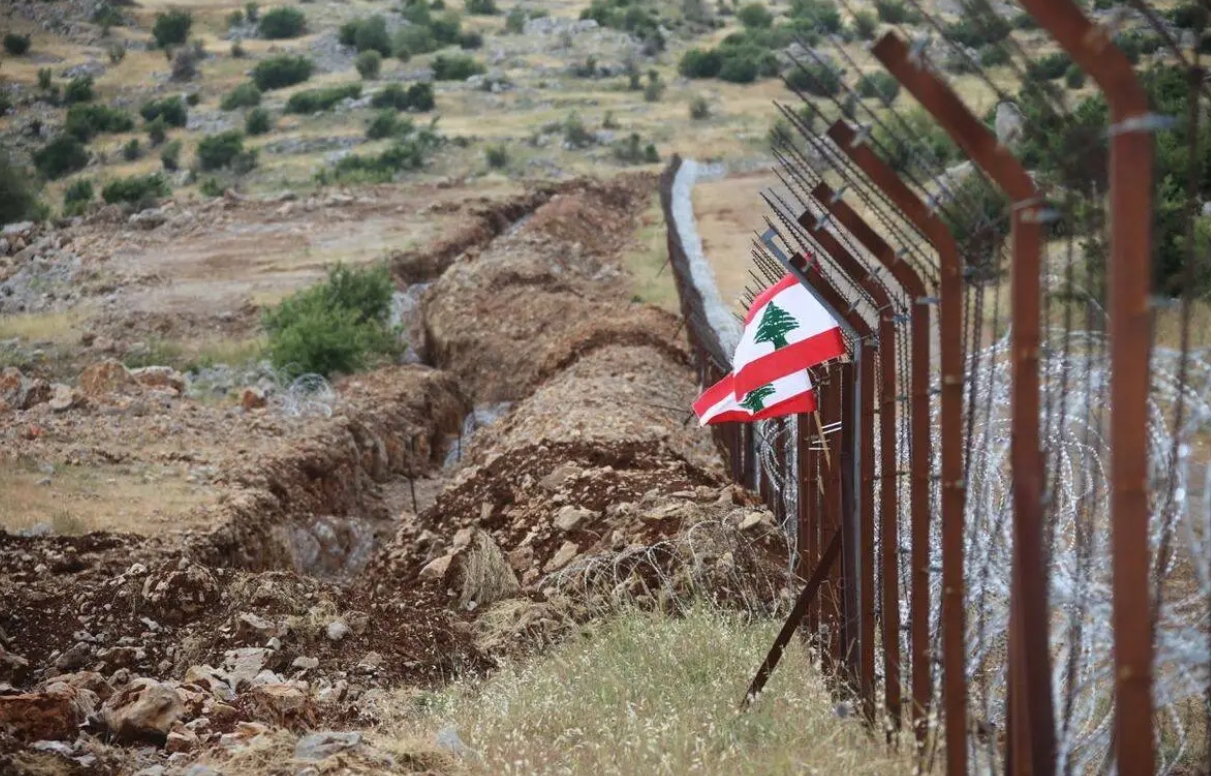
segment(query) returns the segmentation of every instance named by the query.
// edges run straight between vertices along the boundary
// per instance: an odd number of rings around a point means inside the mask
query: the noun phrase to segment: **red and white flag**
[[[763,291],[752,303],[745,318],[744,330],[734,356],[732,368],[734,396],[738,401],[757,389],[846,353],[846,344],[839,324],[817,299],[789,272],[779,282]]]
[[[773,381],[750,392],[740,399],[735,396],[733,375],[729,374],[702,393],[693,405],[701,426],[727,422],[749,422],[794,414],[814,412],[817,406],[811,383],[805,370],[795,373]]]

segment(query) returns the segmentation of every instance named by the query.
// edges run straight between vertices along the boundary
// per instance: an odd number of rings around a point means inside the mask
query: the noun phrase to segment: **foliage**
[[[393,108],[397,110],[421,112],[432,110],[435,106],[434,94],[432,85],[428,83],[415,83],[406,88],[397,83],[392,83],[374,95],[370,101],[373,108]]]
[[[365,156],[351,154],[340,159],[334,166],[331,172],[323,171],[317,177],[320,183],[326,183],[332,180],[347,182],[385,183],[392,181],[397,173],[422,168],[443,139],[435,132],[435,122],[426,127],[417,129],[410,121],[400,121],[396,142],[389,148],[376,156]]]
[[[868,11],[859,11],[854,14],[853,22],[855,32],[860,39],[865,40],[873,40],[878,28],[878,19],[876,15]]]
[[[488,146],[485,150],[485,159],[489,167],[495,169],[502,169],[508,166],[509,162],[509,155],[507,147],[503,143]]]
[[[232,43],[230,51],[231,57],[238,59],[246,56],[246,52],[239,40]]]
[[[259,16],[259,5],[255,2],[247,2],[244,10],[246,19],[250,23],[257,23]]]
[[[157,116],[153,121],[149,122],[146,126],[148,132],[149,140],[153,147],[161,145],[167,139],[167,126],[162,116]]]
[[[461,49],[468,50],[474,50],[482,48],[483,44],[483,37],[481,33],[475,31],[461,32],[458,38],[458,44]]]
[[[92,22],[101,26],[103,30],[108,27],[116,26],[124,24],[125,20],[123,16],[112,3],[103,0],[95,6],[92,16]]]
[[[171,189],[167,181],[159,172],[146,175],[128,177],[112,181],[104,186],[101,193],[102,199],[109,204],[128,204],[138,208],[145,208],[155,204],[157,200],[170,195]]]
[[[1200,31],[1207,27],[1209,14],[1205,7],[1195,2],[1185,2],[1171,9],[1166,15],[1176,27]]]
[[[245,82],[238,85],[230,92],[222,98],[220,105],[221,109],[229,111],[247,107],[254,107],[260,104],[262,96],[261,90],[253,82]]]
[[[243,142],[244,138],[243,132],[235,129],[207,136],[199,142],[195,153],[198,166],[202,171],[210,171],[229,167],[233,169],[250,168],[255,165],[255,151],[245,151]]]
[[[138,138],[133,138],[123,145],[121,150],[123,157],[126,161],[135,161],[142,156],[142,149]]]
[[[615,143],[612,150],[615,158],[619,161],[628,164],[643,164],[657,163],[661,160],[654,144],[649,143],[644,146],[639,134],[633,132],[626,138]]]
[[[932,177],[938,170],[959,158],[959,150],[925,110],[919,108],[901,113],[905,126],[900,126],[898,120],[874,127],[873,136],[878,153],[899,173],[906,173],[918,178]]]
[[[95,199],[95,191],[92,181],[85,179],[75,180],[64,192],[63,214],[67,216],[74,216],[83,214],[87,208]]]
[[[760,72],[756,59],[744,55],[725,58],[719,74],[719,79],[732,83],[750,83],[756,80]]]
[[[701,96],[697,96],[692,99],[689,106],[689,115],[692,120],[704,120],[710,117],[710,105],[706,98]]]
[[[258,33],[261,38],[273,40],[297,38],[306,32],[306,16],[299,10],[291,7],[278,7],[270,10],[261,15],[258,25]]]
[[[820,34],[834,34],[842,31],[842,21],[835,3],[825,0],[792,0],[790,11],[790,16],[801,23],[809,26]]]
[[[84,75],[73,77],[65,88],[63,95],[65,103],[69,105],[80,103],[90,102],[95,99],[94,80],[92,76]]]
[[[240,26],[244,23],[245,17],[243,10],[237,8],[229,13],[226,19],[227,25],[229,29]]]
[[[52,85],[53,74],[51,68],[45,67],[39,69],[37,73],[37,79],[40,90],[47,91],[51,89]]]
[[[222,196],[226,188],[225,184],[217,177],[210,176],[202,180],[199,185],[199,192],[204,196],[213,198]]]
[[[862,76],[859,80],[857,86],[857,93],[864,98],[879,98],[884,104],[892,101],[899,95],[900,85],[896,78],[889,73],[882,71],[877,71]]]
[[[464,0],[464,6],[467,13],[474,15],[498,15],[500,11],[494,0]]]
[[[187,94],[185,99],[187,106],[194,107],[201,103],[201,96],[199,92],[194,91]]]
[[[257,107],[248,112],[245,118],[245,132],[250,136],[257,136],[269,133],[273,127],[273,122],[272,117],[269,111],[262,107]]]
[[[795,89],[812,95],[824,97],[834,96],[840,93],[842,87],[841,74],[837,69],[821,62],[811,62],[802,64],[793,68],[787,73],[786,78],[788,85]]]
[[[525,10],[519,5],[515,5],[506,15],[505,28],[507,32],[514,34],[519,34],[523,32],[528,16]]]
[[[890,24],[914,24],[919,22],[919,15],[914,8],[910,8],[901,0],[875,0],[876,12],[880,21]]]
[[[370,121],[367,126],[366,133],[367,139],[374,140],[391,137],[411,129],[411,123],[402,121],[398,111],[393,108],[386,108],[379,111]]]
[[[705,50],[698,48],[690,48],[683,54],[678,66],[678,70],[681,75],[688,78],[713,78],[718,76],[722,68],[723,62],[723,56],[716,50]]]
[[[978,54],[978,58],[979,64],[983,67],[988,68],[1007,65],[1012,62],[1012,58],[1008,50],[1004,46],[998,45],[988,45],[979,49]]]
[[[112,66],[120,63],[124,60],[127,53],[127,46],[123,43],[114,43],[107,47],[107,56]]]
[[[29,50],[31,43],[31,37],[28,35],[21,35],[14,33],[5,33],[3,40],[3,45],[6,52],[11,55],[16,56],[22,56]]]
[[[945,32],[948,39],[968,47],[977,48],[998,43],[1005,39],[1011,31],[1010,24],[998,16],[966,16],[947,25]]]
[[[299,91],[291,95],[286,104],[285,113],[302,114],[311,114],[332,109],[338,103],[347,99],[356,99],[361,96],[362,86],[358,83],[347,84]]]
[[[765,5],[759,2],[752,2],[741,7],[737,14],[737,18],[745,28],[768,28],[772,26],[774,21],[773,15]]]
[[[125,111],[99,104],[80,104],[68,109],[64,127],[64,131],[82,142],[88,142],[99,133],[119,133],[131,131],[136,127],[133,116]]]
[[[562,124],[562,130],[565,142],[571,147],[577,149],[586,148],[596,143],[596,136],[587,129],[578,114],[573,111]]]
[[[665,87],[664,83],[660,79],[657,71],[651,70],[648,75],[649,75],[648,81],[643,90],[644,98],[646,102],[658,102],[663,95]]]
[[[42,207],[28,171],[16,165],[4,151],[0,151],[0,225],[27,220],[39,220]]]
[[[390,56],[393,50],[391,40],[387,30],[385,18],[377,14],[367,18],[352,20],[341,26],[338,33],[339,40],[342,45],[352,46],[356,48],[358,52],[376,51],[383,56]]]
[[[1001,245],[1010,232],[1009,199],[1005,193],[981,175],[969,174],[950,190],[949,199],[958,204],[943,208],[940,213],[959,246],[965,262],[972,272],[982,279],[994,279],[1000,272],[998,261]]]
[[[256,65],[252,72],[253,83],[262,91],[267,91],[286,87],[304,82],[310,78],[314,70],[314,63],[308,57],[282,54],[263,60]]]
[[[195,41],[195,45],[191,47],[182,47],[176,51],[172,58],[171,80],[181,82],[187,82],[198,76],[198,62],[204,57],[205,53],[199,41]]]
[[[412,57],[435,51],[439,46],[432,32],[428,27],[415,25],[398,29],[393,41],[393,54],[402,61],[406,61]]]
[[[184,44],[188,39],[192,24],[192,14],[183,10],[176,9],[156,14],[152,32],[157,45],[161,48]]]
[[[179,161],[183,143],[179,140],[174,140],[165,145],[161,151],[160,158],[163,168],[168,171],[174,171],[178,170],[180,165]]]
[[[594,19],[600,26],[625,31],[643,41],[646,53],[656,53],[664,49],[665,43],[660,27],[660,20],[653,10],[644,6],[637,0],[591,0],[589,8],[583,10],[580,15],[580,19]]]
[[[1077,64],[1072,64],[1065,73],[1065,85],[1070,89],[1081,89],[1085,84],[1086,80],[1086,76],[1083,70]]]
[[[1034,60],[1029,65],[1027,69],[1027,77],[1037,80],[1052,80],[1062,77],[1073,64],[1071,59],[1065,52],[1055,52]]]
[[[337,373],[352,373],[369,365],[377,358],[397,352],[398,335],[387,326],[395,287],[386,264],[356,270],[339,264],[330,269],[326,281],[296,293],[265,314],[263,320],[268,336],[268,353],[275,366],[292,375],[315,373],[327,376]]]
[[[175,96],[166,98],[149,100],[140,107],[140,114],[145,121],[149,123],[157,119],[161,119],[168,125],[175,127],[185,127],[187,123],[188,113],[184,100],[179,96]]]
[[[361,78],[368,80],[374,80],[378,78],[381,72],[382,60],[382,55],[376,50],[368,50],[360,53],[355,60],[355,66]]]
[[[480,63],[467,55],[437,55],[432,64],[434,79],[440,81],[445,80],[464,81],[470,77],[484,73],[487,69]]]

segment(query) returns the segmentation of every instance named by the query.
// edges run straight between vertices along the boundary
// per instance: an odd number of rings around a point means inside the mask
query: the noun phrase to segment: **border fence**
[[[1206,131],[1210,90],[1198,57],[1208,46],[1211,0],[1160,13],[1142,0],[1127,0],[1092,19],[1073,0],[1023,0],[1013,20],[984,0],[959,0],[960,20],[950,22],[911,0],[916,25],[889,24],[862,54],[834,37],[797,45],[786,80],[799,103],[780,106],[772,140],[777,182],[765,193],[766,227],[754,240],[747,300],[788,271],[796,274],[843,325],[851,356],[812,371],[820,409],[812,416],[711,427],[734,479],[761,493],[795,543],[794,571],[807,585],[784,636],[799,623],[836,686],[893,745],[914,745],[922,768],[954,773],[1211,773],[1211,357],[1194,343],[1208,304],[1211,179]],[[726,375],[731,362],[692,278],[673,212],[672,189],[681,161],[675,158],[660,180],[670,260],[703,387]],[[1078,93],[1065,93],[1036,63],[1043,49],[1069,63],[1064,78]],[[974,82],[997,106],[982,117],[963,98]],[[777,661],[777,645],[754,685],[759,688]],[[1143,40],[1151,45],[1147,61],[1134,62]],[[1180,102],[1183,115],[1160,112]]]

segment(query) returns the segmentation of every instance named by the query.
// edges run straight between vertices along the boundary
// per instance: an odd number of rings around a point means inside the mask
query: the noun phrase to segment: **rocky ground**
[[[432,247],[401,250],[393,259],[401,282],[426,282],[412,326],[424,333],[423,362],[339,380],[321,413],[295,413],[253,384],[223,402],[194,398],[173,369],[132,370],[106,359],[59,383],[9,369],[3,376],[5,457],[48,466],[51,490],[64,472],[109,456],[152,476],[196,477],[209,496],[163,525],[65,536],[38,524],[0,541],[0,771],[7,773],[245,773],[252,752],[275,751],[274,773],[459,771],[458,738],[444,731],[419,752],[398,752],[372,746],[367,738],[384,692],[435,686],[556,641],[582,621],[625,601],[653,607],[694,591],[749,608],[769,607],[785,595],[785,541],[753,497],[727,484],[708,436],[686,420],[696,385],[676,318],[630,301],[620,255],[655,182],[640,175],[606,184],[584,181],[526,194],[509,208],[472,215]],[[476,430],[466,419],[478,408],[481,421],[503,416]]]

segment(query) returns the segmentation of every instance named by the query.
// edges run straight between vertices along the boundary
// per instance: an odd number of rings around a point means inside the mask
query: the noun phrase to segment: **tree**
[[[776,350],[788,346],[784,335],[800,327],[795,318],[771,301],[766,307],[756,333],[755,343],[771,342]]]
[[[776,393],[772,383],[764,385],[749,392],[740,403],[740,406],[744,407],[755,414],[765,409],[764,400],[774,393]]]

